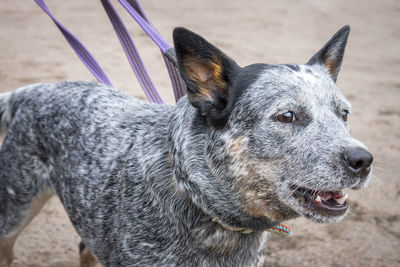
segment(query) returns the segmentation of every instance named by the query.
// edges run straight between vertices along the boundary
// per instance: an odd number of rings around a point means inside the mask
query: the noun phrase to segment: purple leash
[[[177,64],[176,60],[175,51],[172,47],[168,50],[164,52],[160,46],[160,49],[163,55],[164,59],[170,78],[173,88],[175,96],[176,101],[186,94],[186,85],[181,77],[179,72],[177,68]],[[148,23],[150,23],[142,8],[137,0],[128,0],[127,3]],[[156,35],[158,35],[158,38],[163,40],[162,36],[154,29]],[[138,23],[143,29],[142,24]],[[168,43],[164,41],[164,43]]]
[[[95,59],[79,40],[67,29],[53,16],[43,0],[34,0],[42,9],[46,14],[50,16],[50,17],[59,29],[73,49],[74,49],[76,53],[81,60],[87,67],[92,74],[96,77],[99,82],[109,85],[113,85],[112,84],[109,79]]]
[[[164,103],[154,85],[150,78],[135,46],[133,41],[130,37],[127,30],[118,14],[116,12],[109,0],[101,0],[104,8],[111,22],[118,37],[127,57],[130,64],[136,76],[146,95],[150,102],[157,103]]]
[[[110,0],[101,0],[104,8],[111,22],[125,52],[131,66],[149,101],[155,103],[164,103],[157,91],[148,74],[137,50],[122,21],[109,1]],[[173,87],[176,101],[186,93],[186,86],[179,73],[176,67],[176,59],[173,48],[169,45],[153,27],[149,22],[137,0],[120,0],[120,2],[134,19],[158,46],[163,54],[164,58]],[[52,19],[72,47],[83,62],[96,78],[102,83],[111,85],[111,83],[106,75],[94,58],[77,38],[72,35],[51,13],[45,4],[43,0],[34,0]]]

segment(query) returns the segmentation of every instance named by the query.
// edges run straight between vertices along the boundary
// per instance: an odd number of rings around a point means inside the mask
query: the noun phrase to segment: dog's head
[[[279,65],[255,64],[242,68],[221,51],[196,34],[183,28],[177,28],[174,32],[175,46],[180,72],[187,85],[189,102],[196,108],[196,123],[203,120],[202,142],[205,165],[209,173],[206,178],[190,182],[196,185],[200,194],[209,200],[215,199],[218,194],[218,202],[227,197],[225,208],[231,203],[233,211],[225,213],[210,201],[209,205],[214,215],[223,221],[233,218],[238,214],[244,218],[265,218],[275,222],[302,215],[316,222],[336,222],[343,218],[348,208],[347,194],[342,193],[342,189],[359,189],[367,185],[370,175],[372,156],[364,145],[350,136],[346,119],[351,112],[351,106],[335,85],[350,29],[347,25],[341,29],[304,65]],[[217,192],[206,189],[210,183],[224,189]]]

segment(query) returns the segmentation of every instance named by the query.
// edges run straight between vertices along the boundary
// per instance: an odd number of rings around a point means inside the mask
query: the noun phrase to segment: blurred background
[[[342,25],[349,24],[352,28],[344,60],[337,84],[353,106],[350,124],[352,135],[366,144],[374,155],[374,176],[367,189],[350,194],[350,213],[342,222],[330,225],[319,225],[301,218],[287,223],[295,233],[291,238],[272,236],[267,246],[265,266],[400,266],[400,177],[398,169],[400,158],[400,1],[396,0],[338,0],[334,1],[306,0],[293,1],[285,0],[229,0],[181,0],[167,1],[147,0],[142,2],[142,7],[159,32],[172,44],[171,32],[175,26],[184,26],[198,33],[220,48],[243,66],[256,62],[271,63],[305,63]],[[30,83],[69,80],[95,80],[78,58],[53,23],[32,0],[3,0],[0,9],[0,92],[12,90]],[[103,67],[117,88],[146,100],[133,74],[100,2],[91,0],[48,0],[48,5],[57,18],[85,44]],[[78,266],[78,237],[57,198],[53,197],[31,224],[22,232],[16,244],[16,259],[12,266]],[[175,104],[168,76],[158,49],[119,5],[117,1],[112,1],[127,25],[153,79],[163,98],[170,104]]]

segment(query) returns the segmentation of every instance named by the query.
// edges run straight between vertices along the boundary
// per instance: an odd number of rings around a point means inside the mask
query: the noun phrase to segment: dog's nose
[[[373,157],[371,153],[364,149],[359,147],[348,149],[343,153],[343,156],[345,163],[350,171],[359,176],[364,177],[368,175],[370,171],[370,167],[372,163],[373,159]]]

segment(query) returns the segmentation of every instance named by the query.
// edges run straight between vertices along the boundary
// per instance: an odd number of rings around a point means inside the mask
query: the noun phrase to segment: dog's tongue
[[[333,193],[329,192],[320,192],[317,194],[317,198],[319,196],[321,199],[326,201],[332,198],[333,197]]]

